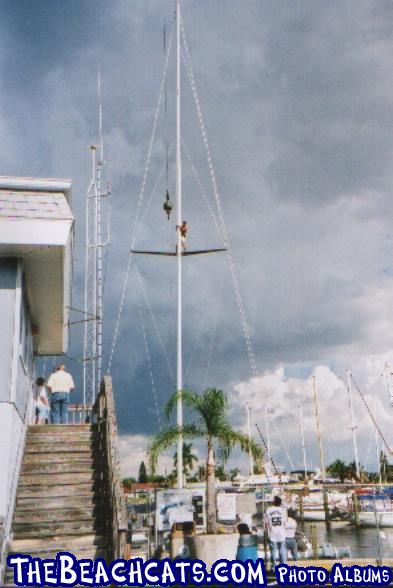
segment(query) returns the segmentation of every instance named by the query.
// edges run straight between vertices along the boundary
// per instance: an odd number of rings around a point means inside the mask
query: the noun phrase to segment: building
[[[65,180],[0,177],[0,419],[0,450],[2,473],[0,477],[0,538],[9,532],[12,516],[20,463],[23,451],[26,426],[34,419],[34,404],[35,356],[65,354],[68,343],[68,316],[71,297],[72,254],[74,218],[71,209],[71,181]]]

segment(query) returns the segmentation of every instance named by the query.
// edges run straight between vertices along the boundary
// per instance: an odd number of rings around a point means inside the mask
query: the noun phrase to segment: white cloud
[[[143,435],[119,435],[119,448],[121,463],[122,478],[130,476],[137,479],[140,464],[143,460],[148,468],[147,446],[148,448],[149,438]],[[157,474],[162,475],[172,472],[173,466],[173,457],[165,455],[161,455],[158,461]]]
[[[258,424],[266,440],[267,428],[270,432],[271,444],[273,457],[289,469],[291,465],[286,458],[286,449],[297,467],[302,467],[302,460],[299,415],[299,404],[302,407],[306,445],[310,461],[314,467],[319,463],[317,446],[315,408],[313,397],[313,376],[315,376],[320,408],[321,425],[326,461],[326,465],[337,457],[353,460],[351,426],[346,379],[344,371],[338,375],[328,366],[321,365],[314,368],[308,377],[286,377],[284,367],[280,366],[259,376],[235,385],[230,395],[232,412],[239,424],[246,432],[246,402],[252,407],[252,425]],[[388,444],[393,446],[393,435],[390,430],[393,410],[389,403],[384,367],[386,362],[393,357],[393,350],[383,355],[358,358],[359,363],[351,367],[352,374],[363,396]],[[351,386],[360,462],[371,467],[375,466],[375,450],[369,448],[375,434],[375,428],[360,395],[352,381]],[[258,440],[258,435],[254,427],[254,437]],[[387,450],[380,439],[380,447]],[[268,422],[267,424],[265,406],[267,407]]]

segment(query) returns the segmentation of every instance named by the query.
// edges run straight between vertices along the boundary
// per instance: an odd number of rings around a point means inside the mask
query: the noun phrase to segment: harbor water
[[[359,529],[352,525],[336,526],[333,524],[331,529],[327,530],[324,522],[316,522],[314,523],[304,523],[304,532],[310,540],[314,534],[316,534],[318,545],[325,543],[330,543],[337,547],[349,547],[351,558],[360,558],[393,559],[393,528],[386,528],[378,530],[375,528],[364,528]]]

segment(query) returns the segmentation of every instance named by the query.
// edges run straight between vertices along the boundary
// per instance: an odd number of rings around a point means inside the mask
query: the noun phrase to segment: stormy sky
[[[345,375],[349,367],[386,439],[393,446],[392,416],[384,372],[385,362],[393,364],[392,190],[393,182],[393,6],[390,0],[274,0],[183,0],[183,20],[199,98],[255,358],[258,376],[252,373],[230,267],[224,254],[184,260],[184,384],[199,390],[211,385],[225,389],[231,400],[231,421],[245,431],[247,400],[252,408],[252,430],[257,440],[256,422],[266,434],[266,399],[272,450],[276,462],[288,468],[302,466],[297,406],[302,403],[309,467],[318,465],[311,375],[316,375],[327,464],[336,457],[353,458]],[[85,197],[91,174],[90,143],[98,141],[97,70],[101,71],[105,158],[104,181],[112,184],[111,244],[107,252],[105,285],[104,366],[107,370],[128,258],[138,212],[136,245],[141,248],[174,249],[175,220],[167,221],[162,208],[167,187],[174,198],[175,53],[169,55],[166,98],[161,101],[145,188],[141,190],[164,64],[163,29],[168,49],[175,4],[168,0],[36,0],[0,1],[0,173],[6,175],[72,178],[76,229],[73,306],[83,309]],[[158,415],[174,388],[176,271],[174,259],[133,257],[111,368],[116,396],[124,473],[132,474],[143,457],[149,436],[166,424]],[[205,149],[192,92],[183,64],[182,128],[184,169],[184,218],[189,221],[189,248],[217,247],[222,243],[213,220],[218,215]],[[361,462],[375,470],[376,452],[373,424],[355,387],[354,406]],[[67,364],[81,387],[82,330],[74,326]],[[236,453],[232,461],[246,470],[248,461]],[[40,365],[50,371],[52,358]]]

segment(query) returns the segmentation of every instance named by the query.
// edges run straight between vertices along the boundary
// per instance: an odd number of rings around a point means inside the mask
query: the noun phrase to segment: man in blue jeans
[[[64,364],[59,364],[56,369],[56,370],[49,378],[47,385],[48,390],[51,392],[51,420],[53,424],[68,424],[68,414],[69,394],[74,388],[74,384],[72,376],[67,372]]]
[[[274,496],[273,505],[267,508],[265,515],[265,527],[268,533],[271,555],[271,561],[272,569],[274,569],[277,559],[279,559],[280,564],[286,563],[287,559],[286,544],[286,534],[285,525],[288,517],[287,514],[287,510],[282,506],[282,502],[280,496]]]

